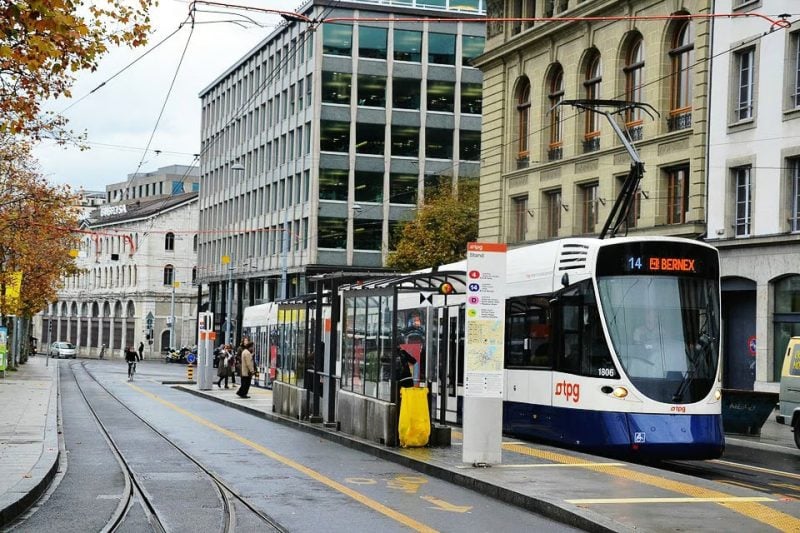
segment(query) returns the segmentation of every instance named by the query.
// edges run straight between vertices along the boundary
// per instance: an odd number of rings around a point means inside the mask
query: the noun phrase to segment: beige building
[[[604,116],[566,106],[554,107],[560,101],[582,99],[618,99],[639,101],[653,106],[654,118],[636,109],[617,115],[618,123],[635,145],[645,165],[645,173],[629,219],[629,233],[696,236],[705,232],[705,157],[710,21],[706,18],[652,18],[656,16],[709,14],[710,2],[669,0],[636,1],[604,0],[509,0],[487,2],[488,18],[577,17],[603,17],[599,20],[488,22],[486,52],[475,63],[484,73],[482,142],[480,240],[512,243],[599,233],[630,168],[631,159]]]

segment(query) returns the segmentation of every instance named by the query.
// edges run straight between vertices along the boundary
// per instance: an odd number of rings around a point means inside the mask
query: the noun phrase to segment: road
[[[287,531],[408,531],[573,531],[564,525],[392,463],[176,390],[161,383],[184,378],[185,367],[157,362],[140,363],[134,383],[127,382],[125,364],[120,361],[77,361],[59,361],[62,423],[65,463],[52,489],[14,530],[43,532],[130,531],[238,531],[268,530]]]

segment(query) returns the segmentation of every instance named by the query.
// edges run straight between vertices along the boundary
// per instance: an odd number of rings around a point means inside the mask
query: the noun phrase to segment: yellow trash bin
[[[428,387],[408,387],[400,389],[401,400],[398,432],[401,447],[421,447],[428,445],[430,434],[430,420],[428,408]]]

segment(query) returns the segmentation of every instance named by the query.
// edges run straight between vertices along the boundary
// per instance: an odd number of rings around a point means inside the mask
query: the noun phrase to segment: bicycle
[[[136,371],[136,362],[134,361],[129,361],[128,364],[128,381],[133,381],[134,376]]]

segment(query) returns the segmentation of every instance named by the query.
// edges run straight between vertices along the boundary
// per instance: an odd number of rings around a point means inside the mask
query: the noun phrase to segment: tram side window
[[[618,378],[603,332],[595,296],[590,279],[566,289],[559,298],[560,314],[561,338],[557,352],[556,368],[563,372],[596,377]]]
[[[505,368],[552,368],[552,362],[550,337],[551,329],[549,303],[546,298],[526,296],[509,299],[506,305],[506,343]]]

